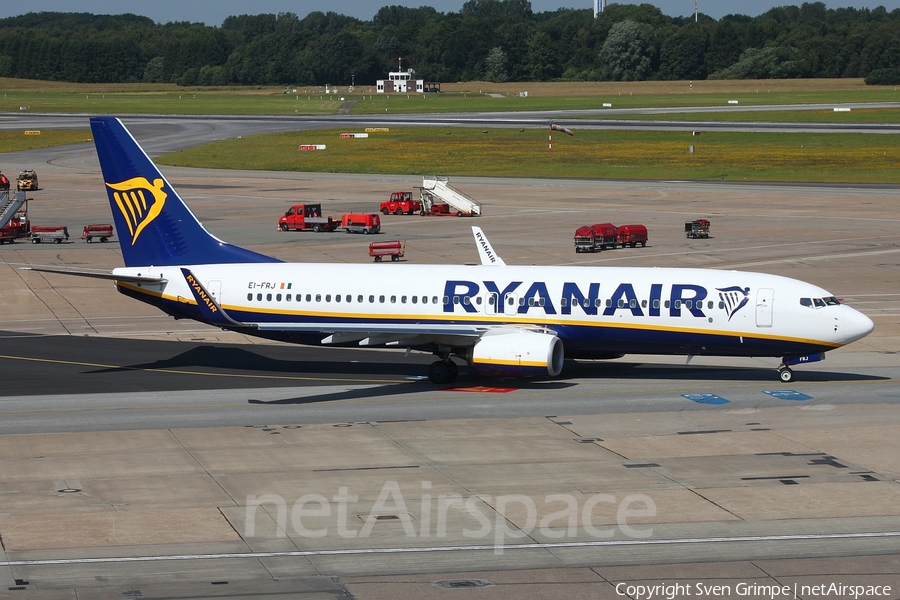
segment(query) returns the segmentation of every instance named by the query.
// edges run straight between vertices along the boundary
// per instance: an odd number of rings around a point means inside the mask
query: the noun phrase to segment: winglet
[[[505,263],[493,249],[490,243],[480,228],[472,225],[472,229],[481,260],[481,265],[505,266]]]

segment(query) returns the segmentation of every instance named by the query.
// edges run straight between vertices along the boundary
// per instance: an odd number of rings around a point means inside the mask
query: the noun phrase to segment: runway
[[[19,270],[18,266],[42,264],[112,268],[122,263],[115,244],[4,245],[0,326],[0,597],[175,597],[442,598],[458,594],[489,598],[618,598],[618,584],[686,583],[717,582],[735,594],[740,583],[893,585],[892,598],[900,587],[900,446],[898,312],[900,308],[900,243],[895,186],[811,186],[454,178],[454,184],[486,203],[479,224],[507,263],[672,266],[760,270],[816,282],[876,321],[874,334],[801,369],[789,387],[776,380],[775,361],[632,356],[612,361],[567,364],[562,377],[548,382],[486,379],[465,372],[450,388],[420,381],[432,357],[401,352],[309,348],[272,344],[169,318],[117,294],[109,283]],[[283,207],[297,197],[320,199],[330,213],[364,210],[392,191],[417,185],[412,177],[165,170],[203,222],[220,238],[291,261],[367,262],[363,236],[276,232],[274,224]],[[71,230],[110,218],[94,156],[82,147],[4,157],[3,169],[36,167],[44,187],[33,200],[31,220],[67,223]],[[385,235],[407,240],[407,261],[439,264],[476,261],[468,220],[412,217],[385,217]],[[649,247],[576,256],[570,236],[578,225],[602,221],[646,223],[652,235]],[[685,240],[681,222],[703,215],[713,221],[711,240]],[[178,145],[180,126],[158,128],[157,151]]]

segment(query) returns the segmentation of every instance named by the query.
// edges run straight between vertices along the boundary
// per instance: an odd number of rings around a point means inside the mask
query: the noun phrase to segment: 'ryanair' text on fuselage
[[[702,305],[710,295],[706,287],[694,284],[651,284],[641,297],[632,283],[619,283],[608,297],[600,301],[601,284],[597,282],[589,283],[586,290],[574,282],[564,282],[557,293],[551,293],[547,283],[538,281],[530,283],[514,281],[502,285],[494,281],[477,282],[462,280],[449,280],[445,282],[443,313],[478,313],[479,298],[485,298],[489,310],[510,312],[513,308],[517,314],[527,314],[533,310],[549,315],[569,315],[575,309],[587,315],[613,316],[619,311],[626,311],[637,317],[645,316],[654,317],[662,316],[663,312],[670,317],[681,317],[684,311],[694,317],[706,318]],[[720,303],[728,300],[729,318],[747,303],[750,288],[716,288]],[[741,301],[735,302],[733,297],[737,294]]]

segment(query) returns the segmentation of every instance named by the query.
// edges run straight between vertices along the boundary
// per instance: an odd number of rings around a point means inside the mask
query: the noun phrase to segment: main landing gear
[[[450,383],[456,379],[458,375],[458,367],[454,361],[448,358],[436,361],[431,364],[428,371],[428,376],[430,381],[436,384]]]

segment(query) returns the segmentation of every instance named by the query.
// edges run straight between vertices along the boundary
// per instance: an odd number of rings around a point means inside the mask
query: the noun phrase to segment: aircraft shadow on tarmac
[[[633,379],[664,380],[684,380],[761,382],[782,385],[778,378],[776,368],[752,367],[644,363],[615,361],[567,361],[561,377],[565,379]],[[864,381],[878,381],[891,379],[887,377],[850,372],[801,370],[795,370],[795,380],[789,385],[797,385],[806,382],[841,382],[848,383]]]
[[[328,349],[338,351],[333,360],[323,360],[321,349],[304,348],[300,353],[291,352],[294,348],[266,348],[265,352],[248,350],[239,346],[222,346],[203,344],[155,362],[136,363],[116,368],[96,369],[94,374],[121,370],[168,371],[210,369],[210,373],[251,374],[255,377],[264,376],[256,382],[263,385],[290,385],[292,379],[277,379],[286,374],[299,378],[335,378],[317,383],[322,384],[352,383],[354,379],[373,377],[372,384],[381,379],[424,377],[426,366],[433,358],[425,354],[415,354],[405,358],[400,353],[390,355],[391,360],[385,361],[385,353],[354,350]],[[712,380],[778,383],[775,368],[664,364],[612,361],[574,361],[568,360],[562,374],[555,382],[574,386],[573,379],[588,379]],[[889,378],[851,372],[798,370],[794,384],[806,382],[851,382],[885,380]],[[484,378],[462,365],[460,377],[454,386],[527,387],[533,380]],[[264,374],[273,374],[273,381],[266,382]],[[294,355],[286,359],[278,356],[285,353]],[[398,387],[405,388],[409,383],[403,382]]]

